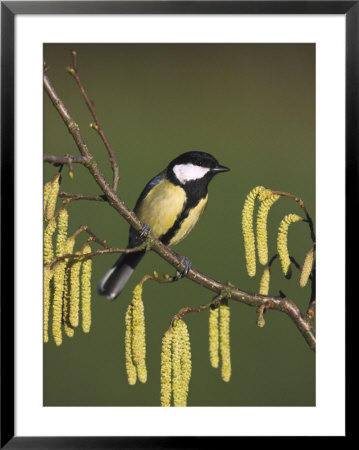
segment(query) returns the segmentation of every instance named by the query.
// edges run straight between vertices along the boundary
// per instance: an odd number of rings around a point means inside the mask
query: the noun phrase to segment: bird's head
[[[230,169],[219,164],[217,160],[211,155],[205,152],[191,151],[182,154],[169,163],[167,170],[167,177],[177,184],[184,185],[195,182],[200,182],[208,184],[215,174],[229,171]]]

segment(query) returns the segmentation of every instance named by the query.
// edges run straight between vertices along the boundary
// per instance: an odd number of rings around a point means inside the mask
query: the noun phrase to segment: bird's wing
[[[150,180],[141,193],[136,203],[134,210],[135,214],[138,209],[139,206],[142,202],[144,198],[145,198],[152,188],[156,186],[164,177],[164,173],[162,171],[161,173],[157,175],[157,176]]]
[[[149,181],[141,193],[138,199],[134,208],[134,212],[136,213],[139,207],[139,206],[150,191],[164,178],[164,172],[162,172]],[[140,245],[142,241],[141,240],[138,233],[131,226],[129,238],[129,242],[128,246],[130,247],[134,247]]]

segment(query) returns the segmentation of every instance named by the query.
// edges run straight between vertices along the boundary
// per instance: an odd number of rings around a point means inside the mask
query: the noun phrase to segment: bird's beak
[[[211,168],[211,172],[216,174],[217,173],[223,172],[227,172],[231,170],[227,167],[220,165],[218,165],[218,166],[212,169]]]

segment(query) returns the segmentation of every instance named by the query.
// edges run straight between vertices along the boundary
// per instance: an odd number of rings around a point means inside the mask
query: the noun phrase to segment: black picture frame
[[[358,205],[358,167],[359,135],[358,131],[359,93],[359,1],[335,1],[94,1],[90,2],[86,1],[9,1],[1,2],[1,51],[2,55],[1,72],[1,325],[1,438],[0,447],[8,449],[22,449],[129,448],[197,448],[218,444],[223,437],[84,437],[27,437],[14,435],[14,420],[15,416],[14,397],[14,210],[14,48],[15,17],[19,14],[271,14],[336,14],[345,15],[346,21],[346,297],[355,292],[353,285],[355,265],[350,262],[351,255],[355,254],[358,246],[355,232],[356,222],[349,219],[348,205]]]

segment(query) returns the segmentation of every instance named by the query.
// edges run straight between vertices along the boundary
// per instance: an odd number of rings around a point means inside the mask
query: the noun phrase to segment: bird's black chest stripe
[[[178,216],[174,224],[166,233],[158,238],[166,245],[170,244],[169,243],[179,230],[183,222],[188,216],[192,209],[196,207],[201,200],[206,197],[207,193],[207,186],[200,186],[198,183],[195,182],[191,183],[187,183],[184,187],[187,196],[187,200],[184,205],[182,211]]]

